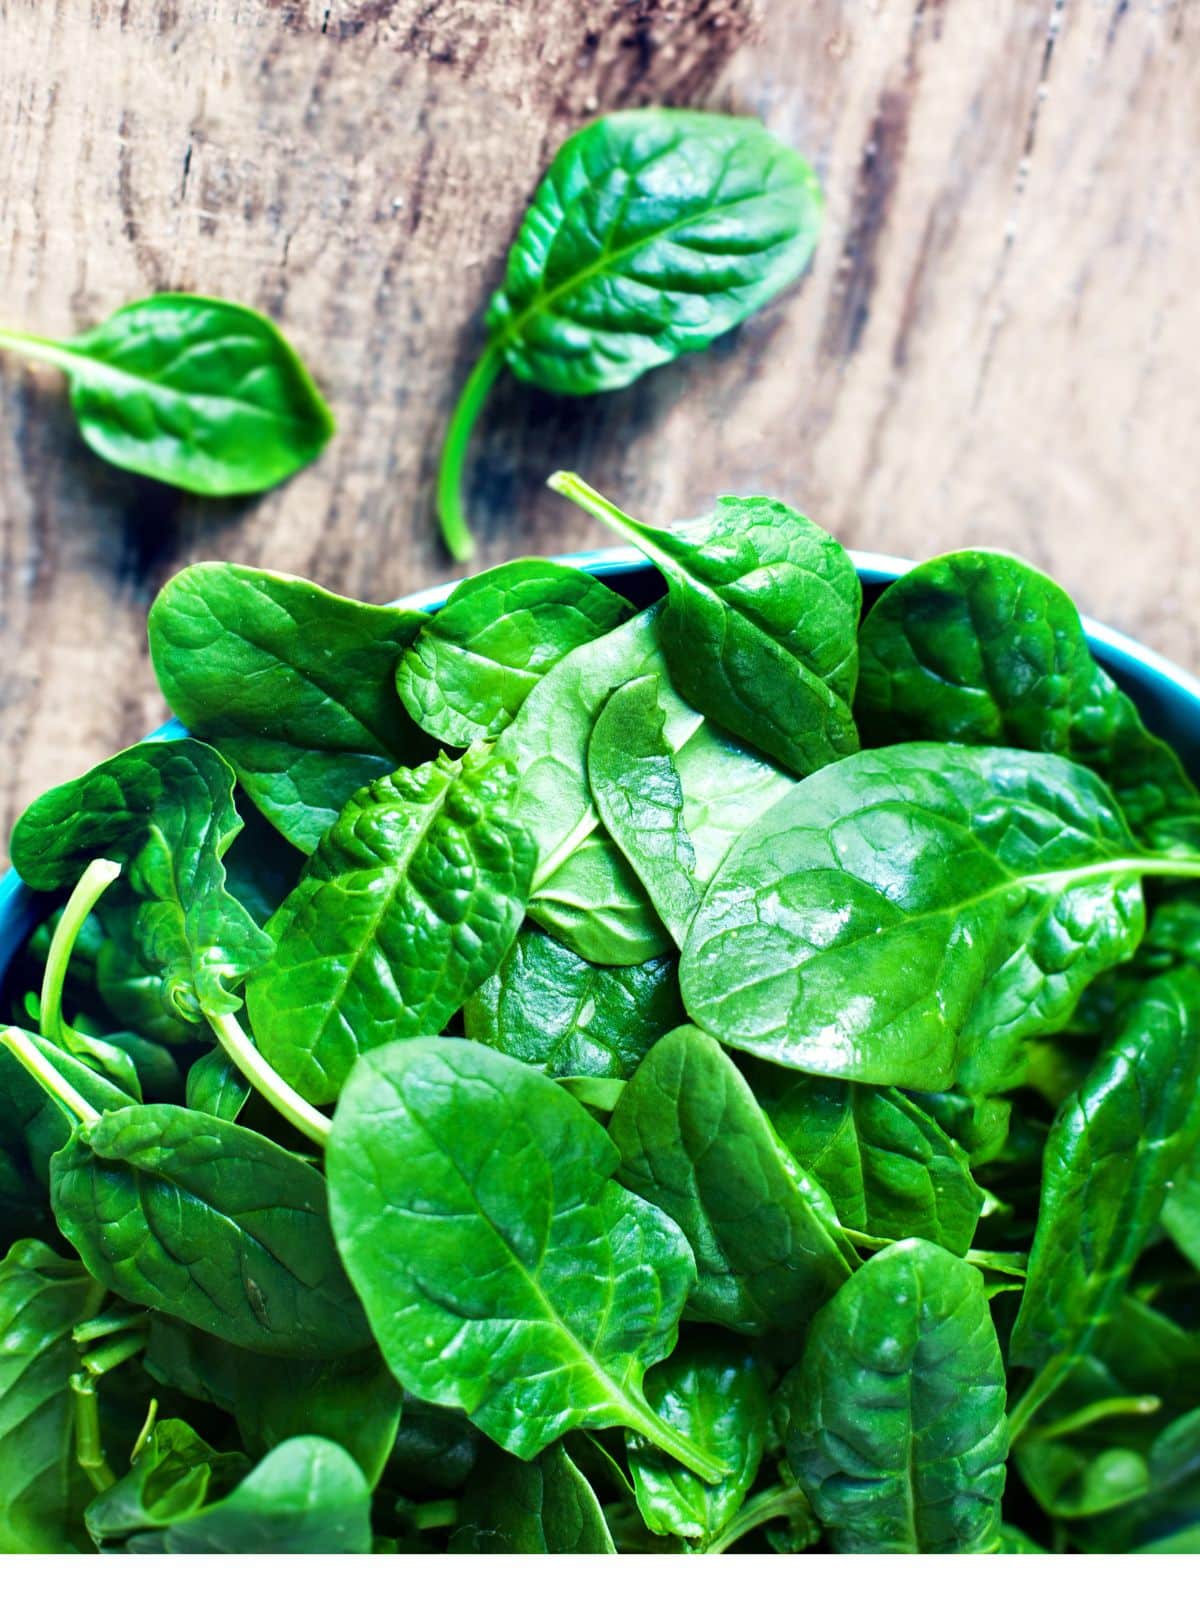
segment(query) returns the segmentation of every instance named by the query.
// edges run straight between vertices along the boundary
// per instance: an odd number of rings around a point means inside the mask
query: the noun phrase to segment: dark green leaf
[[[1092,774],[1057,757],[952,746],[909,745],[855,755],[806,779],[747,830],[719,869],[693,922],[681,961],[681,986],[688,1015],[730,1046],[810,1073],[937,1091],[958,1081],[977,1093],[1005,1084],[1021,1041],[1060,1028],[1089,978],[1134,950],[1143,928],[1139,872],[1156,866],[1142,861],[1110,794]]]
[[[510,723],[536,682],[570,651],[605,634],[628,619],[633,611],[628,602],[587,572],[544,560],[523,558],[460,582],[443,608],[428,619],[396,670],[399,695],[412,717],[431,736],[449,745],[464,747],[480,739],[493,739]]]
[[[9,1048],[0,1043],[0,1125],[5,1135],[19,1138],[30,1161],[32,1171],[41,1186],[48,1185],[51,1157],[69,1141],[74,1120],[25,1068]],[[92,1065],[41,1038],[13,1029],[5,1032],[47,1060],[69,1085],[97,1110],[114,1110],[137,1103],[133,1096]]]
[[[794,1165],[741,1075],[718,1044],[695,1027],[678,1028],[655,1045],[626,1086],[608,1128],[621,1156],[620,1181],[675,1219],[696,1257],[698,1280],[687,1301],[692,1316],[758,1335],[772,1328],[798,1331],[848,1276],[858,1258],[842,1239],[834,1210],[823,1190]]]
[[[555,1444],[531,1461],[520,1461],[491,1450],[468,1480],[460,1509],[460,1522],[450,1542],[452,1554],[603,1554],[616,1552],[595,1492],[560,1444]]]
[[[788,1457],[838,1551],[845,1553],[968,1553],[998,1549],[1007,1446],[1004,1371],[979,1273],[933,1243],[911,1239],[891,1246],[866,1262],[816,1318],[792,1392]]]
[[[85,441],[101,456],[119,467],[204,495],[252,494],[268,489],[316,457],[334,433],[333,416],[299,358],[271,321],[248,307],[202,296],[168,293],[130,304],[83,334],[62,342],[19,335],[0,334],[0,345],[61,368],[68,375],[72,406]]]
[[[222,1453],[213,1449],[185,1422],[168,1418],[156,1424],[141,1445],[127,1474],[93,1500],[86,1513],[87,1530],[99,1549],[118,1547],[130,1536],[147,1530],[166,1527],[201,1510],[208,1498],[216,1498],[234,1487],[249,1469],[250,1462],[240,1453]]]
[[[50,1164],[55,1218],[94,1276],[125,1299],[160,1310],[252,1351],[289,1356],[332,1356],[362,1348],[370,1338],[330,1237],[324,1181],[310,1164],[250,1130],[180,1106],[129,1106],[79,1126]]]
[[[218,1046],[198,1059],[189,1069],[186,1085],[186,1103],[189,1108],[229,1122],[236,1122],[249,1097],[250,1086],[222,1048]]]
[[[389,1464],[389,1481],[394,1479],[401,1488],[415,1494],[427,1494],[430,1490],[449,1491],[460,1488],[474,1469],[483,1437],[460,1411],[429,1404],[405,1394],[401,1420]]]
[[[683,1020],[673,959],[659,957],[639,965],[604,967],[587,963],[557,941],[535,931],[523,931],[496,973],[467,1001],[463,1012],[467,1036],[525,1061],[546,1066],[554,1077],[627,1077],[655,1041]]]
[[[423,613],[369,605],[342,598],[301,579],[224,563],[200,563],[184,569],[163,588],[151,609],[148,625],[151,657],[162,691],[171,707],[193,733],[212,742],[230,762],[251,799],[292,844],[307,853],[313,849],[351,795],[368,782],[426,754],[423,737],[413,727],[395,693],[394,678],[398,658],[426,619]]]
[[[257,1044],[277,1071],[305,1097],[319,1103],[333,1101],[357,1055],[397,1038],[439,1033],[467,997],[499,966],[522,920],[536,857],[529,836],[513,819],[513,775],[505,765],[473,750],[455,762],[441,754],[434,763],[377,780],[351,799],[308,863],[303,878],[268,925],[277,945],[273,957],[247,987],[247,1005]]]

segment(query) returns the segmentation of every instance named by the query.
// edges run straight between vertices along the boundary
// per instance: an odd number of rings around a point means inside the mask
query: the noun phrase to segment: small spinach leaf
[[[593,1488],[560,1444],[554,1444],[532,1461],[520,1461],[491,1449],[467,1482],[460,1507],[460,1522],[450,1542],[451,1554],[602,1554],[617,1553]]]
[[[185,1089],[186,1105],[190,1108],[229,1122],[236,1122],[249,1097],[250,1085],[222,1048],[218,1046],[196,1060],[189,1069]]]
[[[234,1487],[249,1469],[250,1461],[241,1453],[216,1451],[203,1440],[189,1424],[172,1418],[157,1422],[140,1445],[127,1474],[98,1496],[87,1509],[86,1522],[89,1533],[99,1550],[120,1548],[131,1535],[166,1527],[201,1510],[211,1494],[216,1498]]]
[[[608,834],[598,825],[533,895],[528,906],[529,917],[581,959],[600,966],[640,965],[673,950],[672,942],[636,874]]]

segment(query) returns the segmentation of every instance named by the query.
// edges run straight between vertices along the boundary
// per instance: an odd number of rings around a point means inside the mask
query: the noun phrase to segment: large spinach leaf
[[[692,924],[679,968],[685,1007],[694,1020],[731,1046],[810,1073],[937,1091],[959,1081],[977,1093],[1006,1084],[1021,1041],[1062,1027],[1088,980],[1134,950],[1144,925],[1138,873],[1171,870],[1164,861],[1142,858],[1109,791],[1091,773],[1056,756],[919,743],[860,753],[805,780],[746,831],[719,869]]]
[[[621,1155],[620,1181],[674,1218],[692,1246],[699,1276],[687,1302],[692,1315],[745,1333],[760,1334],[772,1329],[799,1331],[848,1276],[858,1258],[842,1238],[834,1210],[823,1190],[793,1164],[742,1076],[718,1044],[695,1027],[686,1026],[673,1031],[653,1047],[624,1090],[608,1127]]]
[[[474,750],[455,762],[441,754],[432,764],[377,780],[351,799],[310,860],[302,878],[268,925],[276,952],[247,987],[247,1007],[258,1045],[276,1069],[298,1092],[319,1103],[333,1101],[357,1055],[393,1039],[440,1032],[464,1001],[501,963],[524,915],[535,858],[529,835],[513,819],[514,776],[507,767]]]
[[[606,1554],[616,1551],[594,1490],[562,1446],[555,1443],[531,1461],[518,1461],[497,1451],[490,1451],[469,1478],[460,1504],[459,1523],[449,1546],[453,1554]]]
[[[844,1553],[966,1553],[998,1549],[1007,1449],[1004,1370],[979,1272],[934,1244],[912,1239],[892,1245],[864,1264],[816,1319],[791,1393],[789,1459],[837,1550]]]
[[[857,629],[862,590],[852,562],[836,541],[806,518],[776,500],[723,497],[712,516],[664,530],[635,522],[571,473],[557,473],[550,484],[652,557],[667,579],[668,597],[659,632],[672,680],[685,699],[711,719],[800,775],[809,773],[858,749],[858,737],[850,707],[857,676]]]
[[[392,1044],[361,1058],[338,1103],[328,1158],[334,1228],[343,1258],[365,1305],[375,1337],[399,1381],[423,1400],[464,1408],[475,1424],[508,1450],[528,1460],[571,1427],[627,1426],[651,1438],[673,1456],[715,1481],[724,1469],[656,1416],[642,1394],[642,1372],[670,1352],[695,1268],[686,1241],[668,1217],[610,1180],[619,1156],[610,1138],[568,1092],[529,1066],[468,1040],[441,1039]]]
[[[1200,797],[1172,749],[1145,729],[1136,709],[1092,657],[1080,618],[1070,598],[1048,577],[1015,558],[995,551],[953,552],[922,564],[887,587],[865,621],[860,635],[861,673],[856,709],[866,741],[881,745],[923,738],[1006,745],[1061,754],[1094,769],[1111,786],[1136,836],[1153,849],[1200,848]]]
[[[683,1021],[674,960],[662,956],[638,965],[605,967],[588,963],[557,941],[531,929],[520,934],[496,973],[464,1004],[464,1022],[467,1036],[519,1059],[546,1066],[553,1077],[627,1077],[656,1040]]]
[[[63,369],[69,380],[71,401],[82,435],[96,453],[117,466],[202,495],[252,494],[268,489],[317,456],[335,431],[332,415],[300,359],[270,320],[246,306],[196,295],[167,293],[129,304],[83,334],[64,341],[0,331],[0,347]]]
[[[507,563],[459,583],[444,607],[429,617],[397,668],[397,691],[412,717],[429,735],[449,745],[464,747],[480,739],[494,739],[511,721],[538,679],[567,654],[629,620],[633,607],[589,572],[544,560],[524,559]]]
[[[157,596],[147,620],[152,663],[168,704],[195,735],[210,741],[228,759],[255,805],[299,849],[310,852],[353,793],[368,782],[426,754],[425,741],[400,704],[393,685],[397,662],[426,619],[423,613],[370,605],[343,598],[296,577],[223,563],[199,563],[176,575]]]

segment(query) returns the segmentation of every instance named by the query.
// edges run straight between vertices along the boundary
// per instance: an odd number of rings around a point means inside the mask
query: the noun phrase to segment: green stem
[[[327,1143],[333,1123],[287,1084],[261,1054],[232,1014],[208,1015],[208,1020],[221,1045],[249,1083],[294,1127],[324,1149]]]
[[[640,537],[655,532],[652,528],[633,519],[592,487],[576,473],[569,471],[555,471],[547,481],[547,486],[587,512],[623,539],[639,544]]]
[[[73,353],[63,347],[62,343],[45,337],[18,332],[14,330],[0,329],[0,347],[35,361],[45,362],[68,371],[73,364]]]
[[[463,387],[447,427],[437,479],[436,508],[447,550],[455,561],[466,561],[474,554],[474,542],[463,509],[462,484],[465,461],[473,428],[494,383],[505,364],[501,343],[490,339]]]
[[[1029,1387],[1016,1403],[1009,1415],[1009,1430],[1010,1448],[1015,1444],[1041,1406],[1046,1402],[1066,1377],[1072,1363],[1068,1355],[1060,1354],[1051,1358],[1043,1368],[1037,1373]]]
[[[798,1512],[811,1515],[809,1503],[803,1491],[796,1487],[783,1486],[763,1492],[747,1501],[738,1512],[703,1550],[704,1554],[720,1554],[758,1527],[771,1520]]]
[[[413,1529],[418,1531],[455,1525],[458,1515],[458,1502],[454,1499],[445,1499],[440,1501],[426,1502],[412,1507],[408,1513],[408,1519]]]
[[[1029,1435],[1030,1441],[1043,1442],[1082,1431],[1095,1423],[1115,1417],[1152,1415],[1161,1409],[1161,1399],[1156,1395],[1146,1394],[1131,1396],[1118,1396],[1092,1402],[1065,1416],[1032,1431]]]
[[[718,1484],[727,1476],[730,1469],[714,1456],[692,1443],[683,1432],[663,1420],[651,1408],[647,1402],[630,1402],[635,1415],[631,1420],[632,1426],[658,1448],[709,1484]]]
[[[0,1032],[0,1045],[4,1045],[56,1101],[71,1115],[86,1126],[98,1121],[100,1114],[51,1064],[36,1046],[31,1038],[20,1029],[9,1027]]]
[[[142,1351],[147,1346],[148,1332],[144,1329],[115,1340],[87,1353],[83,1358],[83,1365],[92,1378],[98,1378],[113,1370]]]
[[[131,1312],[127,1313],[111,1312],[76,1324],[72,1332],[73,1342],[82,1345],[115,1334],[145,1328],[148,1320],[145,1312]]]
[[[131,1465],[135,1462],[152,1435],[157,1418],[158,1408],[158,1397],[152,1397],[149,1403],[147,1414],[130,1453],[130,1461]]]
[[[97,1391],[93,1379],[82,1374],[74,1374],[70,1380],[75,1402],[74,1430],[76,1460],[96,1491],[104,1492],[116,1482],[116,1475],[109,1466],[103,1447],[100,1425]]]
[[[65,1047],[62,1024],[62,996],[68,967],[75,944],[86,920],[105,891],[120,876],[121,864],[99,857],[90,863],[80,878],[65,905],[53,935],[44,971],[40,995],[40,1028],[42,1035],[61,1047]]]

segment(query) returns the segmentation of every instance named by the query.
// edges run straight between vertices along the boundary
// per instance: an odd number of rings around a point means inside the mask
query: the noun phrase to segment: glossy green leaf
[[[628,1458],[640,1512],[651,1532],[704,1546],[718,1535],[740,1507],[757,1474],[767,1439],[767,1388],[762,1370],[752,1353],[736,1342],[708,1334],[689,1339],[647,1375],[646,1397],[658,1414],[704,1447],[728,1469],[718,1485],[707,1484],[635,1435],[629,1439]]]
[[[439,1033],[467,997],[499,966],[523,919],[535,857],[529,835],[513,820],[513,774],[482,751],[470,751],[459,761],[440,755],[434,763],[377,780],[351,799],[310,860],[303,877],[268,925],[277,949],[247,988],[247,1005],[257,1044],[276,1070],[309,1101],[333,1101],[357,1055],[393,1039]]]
[[[86,1515],[87,1529],[98,1549],[117,1548],[130,1536],[147,1530],[166,1527],[201,1510],[209,1498],[218,1498],[244,1477],[251,1464],[245,1456],[235,1452],[222,1453],[213,1449],[185,1422],[169,1418],[156,1423],[140,1446],[128,1472],[89,1504]]]
[[[1021,1402],[1022,1421],[1089,1347],[1120,1300],[1134,1264],[1159,1217],[1168,1184],[1200,1141],[1200,972],[1185,967],[1151,981],[1129,1012],[1118,1034],[1078,1090],[1059,1108],[1046,1145],[1042,1197],[1020,1312],[1010,1343],[1010,1361],[1037,1371],[1033,1389]]]
[[[186,1085],[186,1103],[189,1108],[231,1122],[236,1122],[249,1097],[250,1085],[222,1048],[218,1046],[196,1060],[189,1070]]]
[[[555,1444],[531,1461],[520,1461],[491,1450],[468,1480],[460,1506],[460,1520],[449,1547],[453,1554],[564,1554],[587,1555],[615,1553],[615,1548],[594,1490],[561,1445]]]
[[[718,1044],[695,1027],[678,1028],[655,1045],[627,1085],[609,1123],[609,1134],[620,1152],[619,1181],[674,1218],[695,1254],[698,1278],[687,1303],[692,1316],[750,1334],[800,1330],[848,1276],[858,1258],[843,1240],[829,1197],[790,1158],[740,1073]]]
[[[1092,774],[1057,757],[939,745],[908,745],[854,755],[806,779],[747,830],[718,871],[693,922],[681,960],[681,986],[688,1015],[727,1044],[810,1073],[925,1090],[948,1089],[956,1080],[982,1094],[1006,1084],[1021,1041],[1061,1028],[1090,977],[1133,952],[1144,925],[1138,872],[1162,867],[1142,859],[1110,794]]]
[[[695,1269],[685,1239],[665,1215],[611,1181],[618,1152],[593,1117],[565,1091],[534,1068],[469,1040],[439,1039],[393,1044],[361,1058],[340,1099],[328,1153],[332,1217],[342,1257],[364,1303],[378,1344],[403,1387],[430,1402],[461,1407],[478,1427],[509,1451],[528,1460],[572,1427],[630,1426],[716,1477],[720,1469],[662,1424],[642,1396],[642,1372],[669,1353]]]
[[[92,1492],[75,1459],[73,1443],[73,1399],[68,1382],[79,1367],[78,1352],[71,1339],[72,1325],[96,1313],[104,1293],[77,1261],[64,1261],[42,1242],[27,1240],[14,1244],[0,1265],[0,1554],[66,1553],[86,1546],[81,1514]]]
[[[825,1189],[843,1226],[887,1241],[920,1236],[961,1255],[970,1247],[985,1195],[971,1175],[966,1154],[929,1114],[898,1090],[803,1076],[799,1076],[769,1108],[770,1120],[797,1163]]]
[[[270,942],[226,888],[222,856],[241,826],[233,801],[234,774],[218,752],[192,738],[138,744],[40,797],[20,816],[10,841],[14,866],[31,887],[50,891],[72,885],[94,858],[106,857],[126,864],[125,885],[140,901],[134,930],[144,963],[161,977],[164,995],[179,1014],[194,1020],[201,1008],[218,1013],[236,1009],[240,1002],[230,990],[269,954]]]
[[[659,632],[673,682],[686,701],[717,723],[797,773],[809,773],[858,749],[858,737],[850,707],[857,676],[857,631],[862,589],[852,562],[836,541],[806,518],[776,500],[723,496],[711,516],[664,530],[633,520],[571,473],[557,473],[550,484],[651,557],[667,579],[668,597]]]
[[[129,1106],[80,1125],[50,1165],[56,1221],[95,1278],[129,1301],[168,1313],[249,1350],[284,1356],[333,1356],[362,1348],[370,1339],[361,1312],[340,1265],[329,1229],[324,1181],[312,1165],[252,1131],[182,1106]]]
[[[338,596],[301,579],[226,563],[199,563],[174,576],[157,596],[148,620],[151,659],[162,691],[172,709],[196,736],[209,740],[228,759],[253,802],[295,847],[311,852],[350,796],[365,784],[427,754],[424,738],[414,727],[394,691],[395,665],[426,619],[423,613],[369,605]]]
[[[632,616],[631,604],[589,573],[549,561],[529,558],[510,562],[461,582],[443,607],[429,618],[400,661],[397,671],[397,692],[412,717],[429,735],[449,745],[463,747],[481,739],[495,739],[511,721],[538,680],[570,651],[612,630]]]
[[[956,1257],[927,1241],[907,1240],[888,1247],[862,1266],[816,1319],[791,1392],[789,1458],[834,1546],[841,1553],[970,1553],[998,1549],[1007,1447],[1004,1370],[980,1275]]]
[[[36,1080],[13,1052],[13,1043],[23,1046],[22,1056],[31,1052],[47,1061],[69,1086],[98,1110],[116,1110],[136,1103],[135,1098],[95,1067],[46,1040],[17,1029],[9,1029],[0,1043],[0,1125],[7,1136],[16,1135],[30,1162],[32,1170],[40,1185],[48,1186],[51,1157],[68,1142],[74,1124],[71,1116]]]
[[[200,1554],[367,1554],[371,1547],[369,1487],[352,1458],[336,1444],[317,1436],[291,1438],[272,1451],[230,1494],[192,1515],[184,1516],[161,1531],[134,1535],[125,1547],[133,1553]]]
[[[533,930],[520,933],[497,972],[465,1003],[464,1022],[467,1036],[526,1062],[545,1065],[553,1077],[627,1077],[655,1041],[683,1020],[674,961],[663,956],[638,965],[600,967],[586,962],[557,941]]]
[[[335,431],[332,414],[298,356],[269,318],[245,306],[196,295],[167,293],[129,304],[81,335],[62,341],[0,332],[0,346],[63,369],[69,380],[71,402],[83,437],[95,452],[114,465],[198,494],[223,496],[257,493],[270,488],[316,457]]]
[[[1194,1149],[1191,1157],[1177,1169],[1171,1181],[1161,1214],[1162,1225],[1176,1246],[1196,1271],[1200,1273],[1200,1157]]]
[[[641,965],[675,949],[641,882],[611,838],[597,826],[531,898],[528,909],[530,918],[584,961],[601,966]]]
[[[865,621],[860,635],[861,679],[855,708],[867,743],[882,744],[929,739],[1011,746],[1059,754],[1092,768],[1111,786],[1136,836],[1153,849],[1200,848],[1200,795],[1185,774],[1176,753],[1146,730],[1134,705],[1093,659],[1079,615],[1069,596],[1047,577],[1014,557],[995,551],[957,551],[923,563],[888,586]]]

